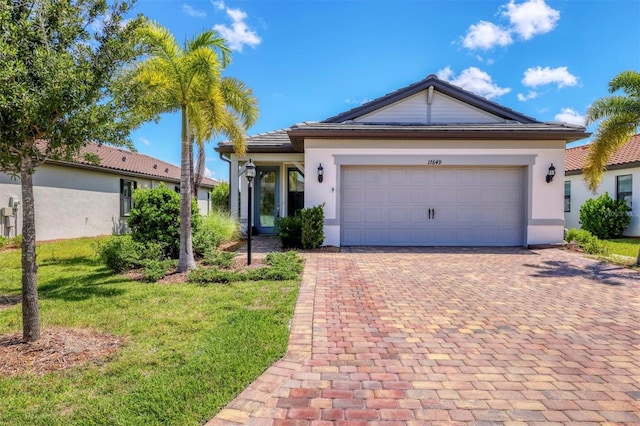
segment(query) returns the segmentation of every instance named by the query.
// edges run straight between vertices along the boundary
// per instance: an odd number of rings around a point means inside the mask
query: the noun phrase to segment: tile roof
[[[143,154],[133,152],[123,148],[101,145],[94,143],[90,143],[81,149],[79,154],[75,155],[72,161],[66,161],[52,160],[49,162],[74,166],[75,164],[97,170],[108,171],[117,171],[175,182],[180,182],[180,168],[174,165]],[[215,187],[219,182],[205,177],[202,181],[202,186],[207,187]],[[90,161],[90,155],[95,155],[100,159],[99,164]]]
[[[258,152],[294,152],[288,134],[289,128],[286,128],[257,134],[247,137],[247,154]],[[214,149],[218,152],[224,152],[226,153],[233,152],[233,144],[229,141],[223,141],[218,144],[218,148]]]
[[[631,138],[628,142],[617,150],[606,165],[607,167],[612,166],[618,166],[628,164],[640,163],[640,133]],[[565,156],[565,172],[570,172],[581,171],[584,167],[589,150],[590,144],[580,146],[567,149]]]

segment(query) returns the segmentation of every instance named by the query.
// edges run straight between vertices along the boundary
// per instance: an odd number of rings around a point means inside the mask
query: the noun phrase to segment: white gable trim
[[[433,85],[427,89],[359,117],[352,121],[360,123],[393,123],[416,124],[441,124],[464,123],[482,124],[503,123],[504,119],[467,103],[458,100],[434,89]]]

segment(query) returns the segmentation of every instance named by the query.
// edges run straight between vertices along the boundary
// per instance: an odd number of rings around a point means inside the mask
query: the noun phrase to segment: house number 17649
[[[427,163],[427,165],[440,165],[442,162],[442,160],[428,160]]]

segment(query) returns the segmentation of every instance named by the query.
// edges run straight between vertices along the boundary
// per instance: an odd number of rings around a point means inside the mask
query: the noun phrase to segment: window
[[[632,175],[623,175],[616,177],[616,188],[617,200],[625,200],[627,204],[630,208],[632,205]]]
[[[571,210],[571,181],[565,181],[564,194],[564,212],[570,212]]]
[[[133,201],[132,196],[133,192],[137,187],[137,182],[129,180],[120,179],[120,216],[128,216],[131,209],[133,205]]]
[[[294,215],[304,208],[304,175],[296,168],[290,168],[288,171],[288,196],[287,215],[292,216]]]

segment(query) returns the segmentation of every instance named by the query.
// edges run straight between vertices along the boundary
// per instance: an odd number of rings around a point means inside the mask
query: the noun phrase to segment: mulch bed
[[[16,333],[0,336],[0,376],[14,376],[29,373],[40,376],[53,371],[59,371],[89,363],[100,364],[107,360],[113,353],[123,345],[125,339],[111,335],[98,333],[93,331],[58,327],[48,327],[41,330],[41,339],[35,342],[23,343],[21,333]]]

